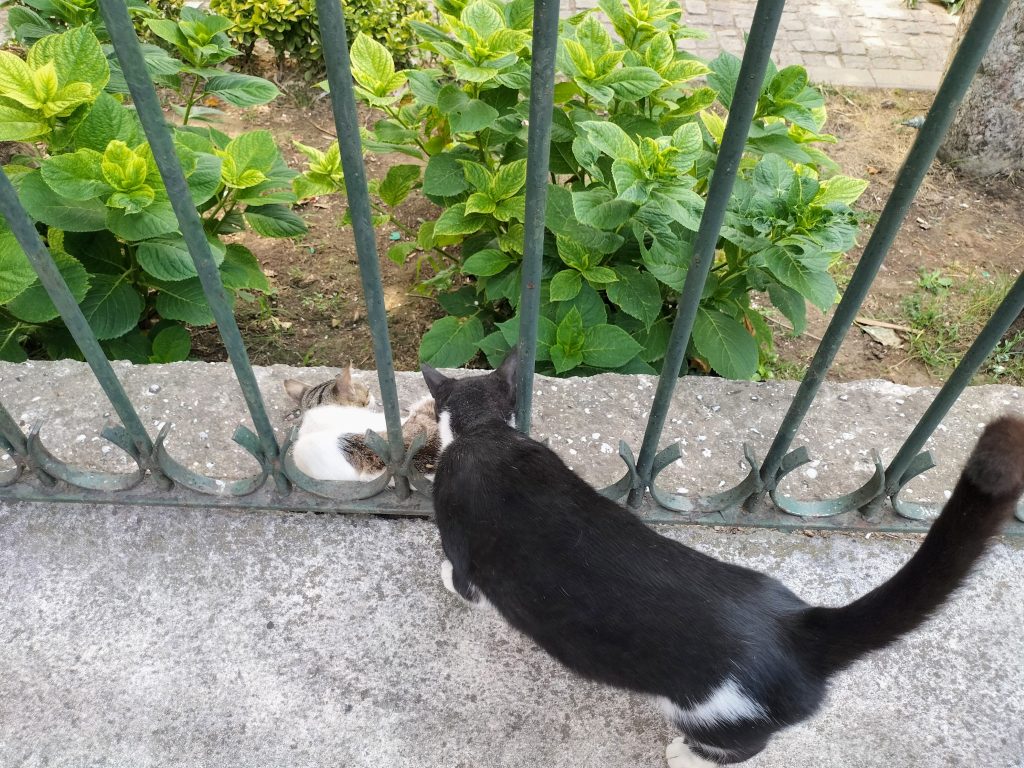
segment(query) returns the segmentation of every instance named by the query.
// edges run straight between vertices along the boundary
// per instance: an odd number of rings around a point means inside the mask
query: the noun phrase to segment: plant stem
[[[198,89],[201,78],[197,75],[196,75],[190,92],[186,100],[186,105],[184,114],[182,120],[182,126],[187,125],[190,117],[191,111],[196,101],[195,96]]]

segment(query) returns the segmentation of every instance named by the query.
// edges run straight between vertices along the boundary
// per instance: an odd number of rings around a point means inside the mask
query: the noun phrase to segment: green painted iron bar
[[[0,402],[0,436],[10,447],[14,452],[23,457],[27,456],[27,441],[25,436],[16,421]],[[1,441],[0,447],[6,447]]]
[[[7,176],[0,171],[0,209],[18,243],[31,263],[47,293],[86,359],[99,383],[125,427],[140,457],[149,458],[153,448],[153,443],[112,368],[82,311],[57,268],[48,250],[42,241],[31,219],[19,203],[16,191]]]
[[[536,356],[547,192],[556,54],[560,0],[534,0],[532,55],[525,214],[524,255],[521,280],[520,317],[516,426],[528,435],[531,426],[534,371]]]
[[[807,372],[767,454],[761,469],[761,478],[768,490],[774,489],[781,464],[829,369],[884,259],[935,156],[1008,5],[1009,0],[982,0],[946,74],[924,123],[897,177],[895,184],[849,284],[817,349]]]
[[[901,479],[911,462],[968,385],[972,377],[1014,322],[1024,311],[1024,272],[1022,272],[1006,296],[920,419],[885,471],[887,496],[896,493],[901,485]]]
[[[340,3],[335,0],[316,0],[333,113],[338,139],[367,315],[371,328],[375,361],[383,403],[392,462],[400,461],[405,451],[401,431],[401,419],[376,242],[359,132],[359,124],[350,65],[345,23]],[[407,498],[411,492],[407,477],[395,475],[395,488],[400,498]]]
[[[259,438],[265,459],[270,465],[278,490],[284,493],[290,489],[282,468],[278,444],[249,360],[248,354],[211,253],[200,218],[193,203],[153,84],[147,72],[140,46],[123,0],[100,0],[100,8],[108,33],[122,67],[131,95],[187,246],[197,270],[200,281],[226,348]]]
[[[685,356],[704,286],[712,264],[719,235],[761,89],[785,0],[758,0],[716,164],[694,246],[692,259],[677,305],[676,316],[637,463],[641,487],[632,489],[628,501],[630,506],[637,508],[651,479],[651,473],[667,414]]]

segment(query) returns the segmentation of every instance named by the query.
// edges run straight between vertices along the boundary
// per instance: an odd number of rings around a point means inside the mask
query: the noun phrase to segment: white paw
[[[441,576],[444,587],[451,593],[458,595],[453,582],[453,567],[450,561],[446,559],[444,559],[441,565]]]
[[[706,760],[694,754],[687,745],[684,738],[678,736],[666,748],[666,761],[669,768],[718,768],[718,764]]]

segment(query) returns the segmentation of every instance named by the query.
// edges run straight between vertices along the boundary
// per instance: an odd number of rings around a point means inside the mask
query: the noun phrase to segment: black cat
[[[821,706],[829,677],[861,657],[887,645],[924,622],[958,586],[1012,512],[1024,488],[1024,418],[1006,417],[991,423],[981,437],[951,497],[917,553],[892,579],[844,608],[811,607],[775,579],[746,568],[723,563],[654,532],[630,512],[599,494],[565,465],[553,451],[510,427],[515,401],[515,352],[494,373],[455,381],[424,365],[422,373],[435,400],[443,446],[434,484],[434,507],[445,556],[441,574],[448,588],[473,604],[491,603],[506,620],[571,669],[590,679],[656,696],[668,718],[686,736],[671,743],[665,753],[671,768],[699,768],[741,762],[761,752],[773,734],[812,715]]]

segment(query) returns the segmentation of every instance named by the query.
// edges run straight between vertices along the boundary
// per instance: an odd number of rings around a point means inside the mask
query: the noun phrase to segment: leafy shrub
[[[538,368],[546,373],[657,372],[665,352],[676,298],[684,280],[741,62],[725,52],[709,63],[678,49],[678,41],[700,34],[682,25],[680,7],[671,0],[599,0],[621,43],[609,35],[597,10],[562,22],[559,42],[544,253]],[[443,69],[398,71],[385,48],[361,36],[351,50],[358,97],[384,114],[364,136],[363,148],[374,153],[401,152],[427,163],[395,166],[373,190],[380,221],[393,220],[394,209],[416,187],[445,210],[419,228],[415,241],[396,244],[388,255],[399,262],[420,248],[438,270],[422,287],[436,293],[448,316],[437,321],[423,339],[420,357],[434,365],[462,365],[481,351],[494,364],[517,339],[522,249],[532,3],[528,0],[440,0],[440,24],[414,23],[424,48],[435,54]],[[752,378],[772,353],[772,336],[762,307],[771,302],[801,333],[808,301],[825,311],[838,292],[828,270],[831,261],[853,246],[857,230],[852,205],[867,183],[833,173],[838,169],[817,145],[835,140],[822,132],[825,103],[802,67],[770,68],[765,79],[709,280],[698,311],[689,354],[696,367],[736,378]],[[295,182],[300,197],[330,191],[332,174],[319,167]]]
[[[16,40],[22,44],[29,45],[46,36],[58,33],[79,26],[89,26],[103,43],[109,41],[100,13],[97,0],[19,0],[8,4],[8,23]],[[152,18],[176,18],[179,14],[184,0],[126,0],[127,8],[140,35],[146,36],[145,20]]]
[[[235,22],[231,33],[245,50],[247,57],[251,55],[257,40],[266,39],[276,54],[280,66],[287,56],[297,61],[307,79],[313,79],[323,72],[322,48],[315,0],[211,0],[211,9]],[[343,4],[349,43],[361,32],[386,45],[393,57],[403,65],[412,64],[415,41],[409,22],[429,19],[425,0],[349,0]]]
[[[98,40],[90,27],[80,27],[41,39],[30,48],[24,61],[8,51],[0,53],[0,141],[26,142],[23,153],[3,168],[18,192],[21,204],[37,223],[59,269],[108,356],[141,362],[183,359],[191,346],[185,325],[208,325],[214,320],[135,111],[104,90],[111,74]],[[230,300],[269,292],[270,287],[253,254],[239,243],[225,243],[223,237],[249,228],[269,238],[302,234],[306,227],[291,209],[293,172],[287,168],[268,131],[247,132],[233,139],[210,128],[181,127],[173,130],[175,148]],[[0,358],[18,361],[42,348],[52,358],[80,356],[69,334],[6,223],[0,220]]]

